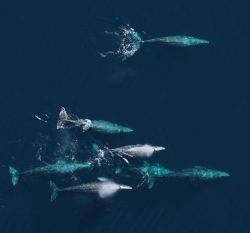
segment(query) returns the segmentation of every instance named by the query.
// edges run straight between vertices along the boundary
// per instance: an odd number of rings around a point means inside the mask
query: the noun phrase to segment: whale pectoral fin
[[[147,177],[145,174],[140,173],[141,175],[141,179],[139,183],[137,184],[136,188],[138,188],[142,186],[146,181]]]
[[[148,172],[147,179],[148,188],[151,189],[153,188],[155,181],[155,179],[153,175],[149,173]]]
[[[98,145],[95,143],[92,144],[92,148],[93,154],[94,152],[97,156],[98,154],[100,149],[99,145]]]
[[[125,152],[122,152],[120,153],[126,156],[128,156],[132,158],[134,156],[130,154]]]
[[[119,154],[116,155],[123,160],[123,161],[129,165],[130,165],[129,161],[121,155]]]
[[[49,180],[49,185],[51,190],[51,194],[50,201],[52,202],[56,199],[58,195],[58,191],[60,191],[54,182],[50,181]]]
[[[19,172],[13,167],[9,167],[9,172],[11,176],[11,180],[14,187],[18,182],[19,178]]]

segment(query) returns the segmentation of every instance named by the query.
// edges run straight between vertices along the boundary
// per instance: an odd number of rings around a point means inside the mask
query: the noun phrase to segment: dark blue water
[[[173,233],[197,232],[245,233],[250,232],[250,188],[249,183],[250,141],[250,83],[249,78],[250,42],[250,5],[247,0],[233,1],[212,1],[202,2],[197,0],[183,1],[179,0],[137,1],[103,1],[86,0],[78,2],[39,2],[33,1],[1,4],[1,76],[0,95],[1,117],[0,128],[1,132],[0,157],[0,233],[104,232]],[[60,106],[64,106],[80,116],[89,118],[110,120],[135,129],[135,134],[116,136],[95,136],[97,140],[111,146],[141,143],[148,143],[167,146],[167,151],[155,156],[151,161],[158,161],[165,166],[172,169],[180,169],[190,167],[197,164],[230,172],[231,177],[217,182],[197,184],[173,182],[159,182],[153,190],[140,189],[127,193],[121,193],[106,202],[91,196],[75,195],[61,195],[52,205],[49,201],[50,196],[46,177],[31,177],[22,179],[16,187],[11,186],[8,171],[9,165],[24,169],[43,164],[36,158],[37,145],[47,145],[42,159],[47,162],[54,161],[57,142],[62,135],[54,129],[56,119]],[[180,34],[191,35],[207,39],[212,43],[208,46],[185,49],[172,48],[160,45],[145,46],[131,58],[122,63],[117,57],[103,59],[98,55],[98,51],[107,51],[116,41],[103,35],[104,30],[113,30],[128,23],[146,38]],[[52,124],[46,124],[35,119],[34,114],[49,114]],[[56,178],[57,183],[71,184],[72,180],[68,177]],[[85,146],[82,138],[80,148]],[[86,155],[79,153],[78,158]]]

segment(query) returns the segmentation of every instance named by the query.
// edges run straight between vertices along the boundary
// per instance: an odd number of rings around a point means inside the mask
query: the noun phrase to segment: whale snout
[[[200,43],[203,44],[208,44],[211,43],[207,40],[200,40]]]
[[[221,172],[220,175],[222,177],[229,177],[231,175],[229,173],[225,172]]]
[[[157,151],[155,152],[165,150],[165,147],[158,146],[154,146],[154,151]]]
[[[119,185],[120,189],[125,190],[131,190],[133,188],[131,186],[123,185]]]

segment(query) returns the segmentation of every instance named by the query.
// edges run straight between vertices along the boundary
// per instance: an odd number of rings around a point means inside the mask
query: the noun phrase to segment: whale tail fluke
[[[13,167],[9,167],[9,171],[10,173],[13,186],[14,186],[18,183],[19,177],[19,172],[14,168]]]
[[[57,129],[63,129],[65,124],[69,118],[69,117],[64,107],[61,107],[61,109],[59,115],[59,119],[57,123]]]
[[[51,190],[51,194],[50,201],[52,202],[57,198],[59,189],[54,182],[50,181],[49,180],[49,185]]]

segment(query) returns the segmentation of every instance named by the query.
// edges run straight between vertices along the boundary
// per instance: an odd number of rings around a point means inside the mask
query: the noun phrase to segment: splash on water
[[[114,162],[114,158],[105,153],[106,149],[106,147],[100,147],[100,146],[96,144],[92,144],[92,159],[94,163],[97,167],[105,166],[112,167],[112,166]]]
[[[78,154],[80,150],[79,143],[77,139],[72,137],[69,133],[70,132],[67,132],[62,135],[57,144],[55,155],[60,157],[68,159],[72,161],[75,161]]]
[[[118,32],[109,32],[105,31],[105,34],[109,35],[116,36],[119,38],[119,42],[118,43],[119,45],[117,49],[112,51],[108,51],[104,53],[100,53],[98,54],[102,57],[106,57],[110,55],[115,55],[121,57],[122,61],[126,60],[128,58],[133,56],[135,52],[139,50],[141,45],[142,40],[138,33],[133,28],[128,25],[125,27],[120,27]]]
[[[41,134],[38,134],[37,139],[32,144],[32,145],[36,152],[35,151],[35,156],[38,161],[42,161],[42,158],[43,160],[45,156],[46,156],[48,148],[47,147],[49,140],[49,136],[45,136]]]
[[[48,123],[48,121],[44,118],[37,115],[33,116],[38,120],[44,122],[44,123]],[[47,117],[49,116],[45,115],[46,118],[49,118]]]

